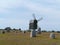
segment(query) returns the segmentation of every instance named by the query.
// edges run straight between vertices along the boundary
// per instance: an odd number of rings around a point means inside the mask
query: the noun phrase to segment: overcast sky
[[[38,21],[38,26],[42,28],[42,29],[49,30],[60,30],[60,0],[0,0],[0,28],[10,27],[13,28],[23,28],[21,29],[25,30],[29,28],[29,22],[32,18],[33,20],[33,18],[32,14],[35,13],[36,18],[38,19],[42,17],[43,17],[43,21],[42,19],[39,23]]]

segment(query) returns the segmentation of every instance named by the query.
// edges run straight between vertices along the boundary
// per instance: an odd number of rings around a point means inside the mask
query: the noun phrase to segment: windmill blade
[[[42,17],[38,20],[36,21],[41,21],[43,18]]]
[[[33,18],[36,19],[34,12],[33,14]]]

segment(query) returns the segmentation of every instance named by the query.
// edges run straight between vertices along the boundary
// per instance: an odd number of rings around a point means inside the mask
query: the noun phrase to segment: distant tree
[[[13,30],[16,30],[14,27]]]
[[[5,30],[11,30],[11,28],[10,27],[6,27]]]
[[[31,32],[31,30],[27,30],[27,32]]]
[[[47,31],[50,32],[52,31]]]
[[[21,30],[21,28],[18,29]]]
[[[53,29],[51,32],[55,32]]]
[[[42,32],[48,32],[46,30],[42,30]]]
[[[0,29],[0,30],[4,30],[5,29]]]
[[[60,33],[60,31],[57,31],[57,33]]]
[[[9,27],[7,27],[4,29],[8,32],[10,32],[11,28]]]
[[[22,32],[21,28],[19,28],[19,31]]]

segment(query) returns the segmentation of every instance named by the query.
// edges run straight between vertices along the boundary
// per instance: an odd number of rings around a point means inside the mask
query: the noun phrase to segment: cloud
[[[0,19],[1,22],[1,24],[6,23],[7,26],[7,22],[8,24],[18,24],[18,25],[21,24],[21,25],[25,25],[27,27],[26,25],[28,25],[26,22],[28,22],[28,20],[30,20],[32,16],[32,13],[35,13],[37,18],[39,18],[39,15],[41,17],[42,16],[43,17],[43,20],[41,24],[42,24],[41,26],[44,27],[48,25],[50,25],[48,27],[51,27],[52,24],[52,27],[55,26],[55,23],[57,27],[56,28],[58,27],[57,25],[60,24],[59,18],[60,19],[60,6],[59,5],[60,5],[60,0],[0,0],[0,18],[3,18],[3,19]],[[43,22],[44,24],[42,24]],[[2,23],[2,22],[4,22]],[[39,24],[40,25],[40,23]],[[38,16],[37,15],[38,15]],[[7,19],[8,19],[8,20]],[[27,21],[26,20],[27,20]],[[6,21],[6,22],[5,22]],[[25,22],[25,23],[24,22]],[[43,25],[43,26],[42,26]]]
[[[0,0],[0,5],[1,9],[0,7],[0,12],[9,12],[8,8],[9,10],[11,8],[12,10],[12,8],[25,7],[30,10],[43,13],[49,13],[53,11],[54,12],[55,11],[54,8],[44,7],[45,6],[39,3],[35,3],[30,1],[24,0],[6,0],[2,1]],[[51,2],[50,3],[50,5],[52,1],[52,3],[56,1],[52,0],[48,0],[50,1],[46,0],[45,1],[47,3]],[[43,1],[45,0],[41,1],[43,2]]]
[[[15,6],[15,7],[19,5],[21,5],[21,4],[23,0],[1,0],[3,1],[0,0],[0,7],[5,8],[10,8]]]
[[[29,2],[25,2],[25,6],[31,10],[33,10],[37,12],[40,12],[46,14],[44,13],[48,14],[51,13],[55,13],[56,11],[56,9],[49,7],[46,6],[45,8],[45,6],[38,3]]]
[[[3,13],[10,12],[8,9],[16,8],[22,6],[23,0],[0,0],[0,13]]]

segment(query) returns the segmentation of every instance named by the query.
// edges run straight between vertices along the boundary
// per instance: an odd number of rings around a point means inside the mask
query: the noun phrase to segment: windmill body
[[[36,19],[34,14],[33,13],[34,20],[30,20],[29,27],[29,28],[31,31],[30,37],[36,37],[36,32],[38,21],[39,21],[43,18],[41,18],[38,20]]]
[[[31,20],[29,24],[29,29],[37,29],[37,20]]]

